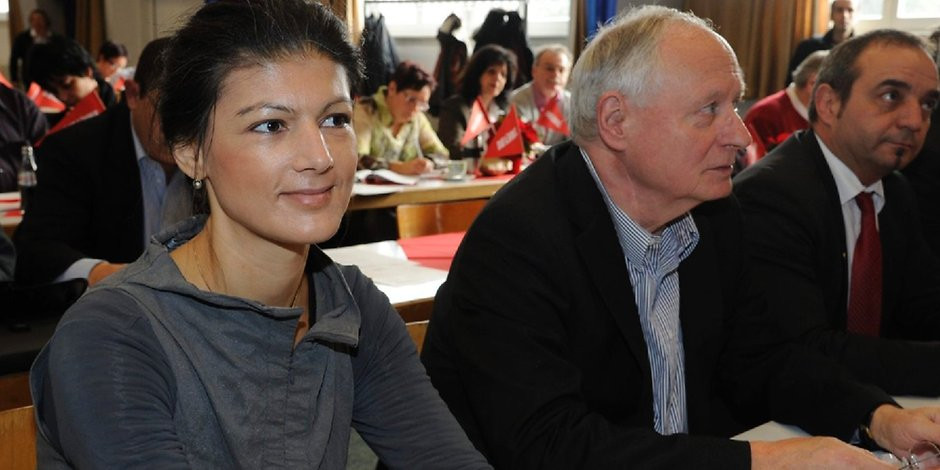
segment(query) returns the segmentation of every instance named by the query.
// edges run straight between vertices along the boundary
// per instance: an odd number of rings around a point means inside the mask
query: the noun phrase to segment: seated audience
[[[442,102],[439,117],[438,134],[453,160],[468,157],[480,157],[485,149],[487,141],[496,131],[495,124],[508,110],[510,89],[505,86],[513,82],[516,69],[516,60],[513,52],[496,45],[487,45],[477,50],[471,57],[461,77],[459,92]],[[483,117],[487,122],[489,129],[465,145],[461,144],[475,101],[483,112]]]
[[[910,163],[921,147],[930,122],[930,115],[940,100],[937,69],[920,38],[894,30],[878,30],[847,41],[832,50],[820,69],[809,113],[812,129],[798,132],[735,179],[735,190],[748,221],[746,242],[755,264],[754,275],[765,284],[769,309],[778,329],[839,361],[861,380],[880,386],[893,394],[940,394],[940,375],[925,373],[940,360],[940,292],[940,266],[924,240],[912,188],[897,171]],[[923,344],[903,340],[931,340]]]
[[[150,43],[142,52],[134,80],[128,81],[125,101],[98,116],[78,123],[48,137],[37,150],[38,184],[33,189],[31,204],[14,236],[18,252],[17,281],[24,283],[41,283],[86,277],[91,285],[140,256],[152,235],[190,215],[192,210],[192,197],[186,177],[178,171],[169,150],[165,147],[154,109],[158,96],[155,85],[163,68],[161,51],[167,47],[168,39],[159,39]]]
[[[100,46],[96,60],[96,65],[99,72],[106,81],[113,86],[119,76],[118,72],[126,67],[128,63],[128,52],[126,47],[122,44],[106,41]]]
[[[433,169],[432,159],[424,158],[433,155],[447,156],[447,150],[439,139],[424,112],[428,109],[428,102],[435,84],[433,77],[416,64],[404,60],[397,66],[387,86],[382,86],[372,96],[359,99],[354,107],[353,124],[357,139],[357,147],[361,160],[361,166],[368,168],[388,168],[399,173],[411,175],[421,174]]]
[[[107,108],[118,102],[112,87],[103,78],[96,68],[94,62],[88,52],[74,40],[59,36],[55,36],[46,43],[35,45],[30,52],[27,66],[31,80],[36,82],[44,89],[50,92],[69,107],[73,107],[93,91],[97,92],[103,103]],[[50,117],[50,121],[58,121]]]
[[[866,425],[878,446],[900,454],[921,440],[940,440],[939,409],[903,410],[878,388],[857,383],[842,368],[807,348],[782,341],[767,323],[762,296],[749,282],[740,209],[730,196],[732,161],[751,140],[735,110],[743,88],[742,73],[730,46],[699,17],[651,5],[631,11],[602,29],[589,43],[572,70],[571,141],[556,145],[491,199],[465,237],[435,302],[422,356],[433,383],[479,450],[499,469],[633,468],[760,469],[891,469],[868,452],[831,438],[795,438],[772,443],[724,440],[770,418],[848,441]]]
[[[16,191],[18,187],[17,177],[22,161],[22,155],[21,150],[24,145],[33,145],[44,136],[47,130],[47,120],[35,103],[19,90],[0,85],[0,192]]]
[[[536,123],[543,109],[554,100],[558,101],[559,109],[563,114],[569,106],[570,98],[570,92],[565,89],[571,64],[570,53],[566,47],[558,44],[543,47],[537,51],[532,68],[532,80],[514,91],[511,96],[510,102],[515,105],[521,119],[532,124],[541,143],[548,145],[554,145],[564,140],[566,136]]]
[[[351,428],[355,428],[385,463],[394,468],[489,469],[431,386],[403,322],[384,294],[354,266],[338,266],[314,244],[327,239],[336,229],[348,203],[357,162],[350,90],[361,75],[357,49],[347,41],[343,23],[319,3],[300,0],[238,0],[207,3],[175,35],[167,55],[167,77],[160,92],[159,112],[167,144],[181,168],[208,198],[209,216],[193,217],[153,238],[143,257],[83,296],[63,317],[51,342],[40,353],[30,375],[38,422],[39,468],[66,463],[77,468],[306,468],[345,469]]]
[[[794,80],[784,89],[762,99],[750,107],[744,118],[744,122],[751,134],[757,151],[753,153],[755,159],[760,159],[769,151],[781,143],[793,132],[808,128],[808,107],[816,80],[818,69],[829,51],[815,51],[795,69]],[[754,164],[750,160],[747,164]]]
[[[36,44],[42,44],[48,42],[55,34],[51,29],[51,19],[45,10],[37,8],[31,11],[29,17],[29,28],[17,34],[14,38],[12,43],[9,67],[10,79],[12,83],[27,86],[32,82],[27,65],[30,49]]]
[[[830,5],[830,20],[833,26],[822,36],[815,36],[805,39],[798,43],[788,65],[786,83],[792,82],[795,69],[811,54],[816,51],[832,49],[836,45],[854,35],[854,16],[857,0],[833,0]]]

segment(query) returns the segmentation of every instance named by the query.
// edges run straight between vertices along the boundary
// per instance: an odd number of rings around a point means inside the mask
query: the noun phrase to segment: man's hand
[[[93,285],[110,275],[118,271],[127,265],[125,264],[114,264],[107,262],[102,262],[95,265],[90,271],[88,277],[88,282],[89,286]]]
[[[405,162],[390,162],[389,169],[398,173],[408,175],[420,175],[433,169],[433,162],[425,158],[419,157]]]
[[[926,441],[940,444],[940,408],[934,407],[928,407],[913,409],[903,409],[893,405],[886,404],[877,408],[873,414],[870,425],[872,436],[879,446],[898,456],[905,455],[917,442]]]
[[[771,469],[776,470],[811,470],[815,469],[826,470],[850,469],[857,470],[881,470],[896,469],[893,465],[879,460],[872,453],[850,445],[831,437],[804,437],[771,442],[751,442],[751,466],[753,470]]]

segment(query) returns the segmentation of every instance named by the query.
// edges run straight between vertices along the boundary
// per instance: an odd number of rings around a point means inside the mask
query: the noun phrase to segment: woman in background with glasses
[[[357,138],[357,150],[361,158],[360,165],[365,168],[387,168],[398,173],[409,175],[417,175],[433,169],[432,156],[446,157],[449,153],[437,136],[424,112],[428,110],[428,101],[435,85],[433,77],[416,64],[405,60],[398,65],[387,86],[380,87],[374,95],[360,99],[355,105],[353,123]]]

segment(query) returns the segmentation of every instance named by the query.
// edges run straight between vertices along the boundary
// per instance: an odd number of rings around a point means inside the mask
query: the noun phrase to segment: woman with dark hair
[[[99,72],[105,80],[114,85],[118,76],[118,72],[126,67],[128,63],[128,53],[127,49],[124,45],[110,41],[106,41],[100,46],[96,60],[96,65]]]
[[[375,94],[358,100],[354,108],[353,123],[357,138],[357,149],[363,166],[367,168],[379,168],[386,167],[398,173],[413,175],[424,173],[433,168],[432,161],[425,157],[434,154],[446,156],[447,152],[424,113],[428,108],[428,103],[435,84],[433,77],[418,65],[405,60],[397,66],[387,86],[381,86]]]
[[[516,59],[511,51],[496,45],[487,45],[476,51],[470,59],[461,79],[460,91],[443,102],[441,106],[438,134],[449,152],[451,158],[479,157],[485,148],[487,139],[496,131],[493,125],[505,113],[509,103],[510,88],[505,85],[513,82],[516,71]],[[484,112],[484,118],[490,123],[490,130],[468,142],[466,146],[461,144],[475,100]]]
[[[384,295],[356,268],[337,265],[314,245],[333,234],[347,206],[357,163],[350,91],[361,75],[357,50],[347,41],[344,24],[323,6],[301,0],[224,0],[204,5],[173,38],[166,56],[166,75],[159,85],[159,112],[166,141],[180,167],[207,198],[210,215],[196,216],[155,237],[141,258],[92,288],[63,317],[52,340],[38,356],[30,375],[39,429],[39,466],[89,468],[345,468],[351,426],[393,468],[490,468],[470,443],[429,382],[401,320]]]

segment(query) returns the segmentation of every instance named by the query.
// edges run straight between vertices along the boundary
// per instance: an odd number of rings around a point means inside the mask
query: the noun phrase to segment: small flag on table
[[[96,89],[90,93],[71,109],[70,109],[60,121],[43,136],[43,140],[50,135],[63,129],[75,123],[95,116],[105,111],[106,108],[99,96]],[[40,145],[42,140],[35,145]]]
[[[515,106],[512,105],[509,113],[502,123],[487,147],[484,158],[492,158],[522,155],[524,152],[524,144],[519,119],[518,119]]]
[[[52,94],[42,89],[36,82],[32,82],[29,87],[26,94],[39,108],[43,113],[56,113],[66,110],[66,105],[59,100]]]
[[[559,101],[557,93],[541,111],[540,115],[536,122],[539,125],[560,133],[566,136],[570,135],[569,129],[559,106]]]
[[[490,128],[491,124],[485,111],[482,106],[479,99],[475,99],[473,104],[464,135],[461,139],[461,146],[466,146],[468,142],[469,142],[480,134]]]

